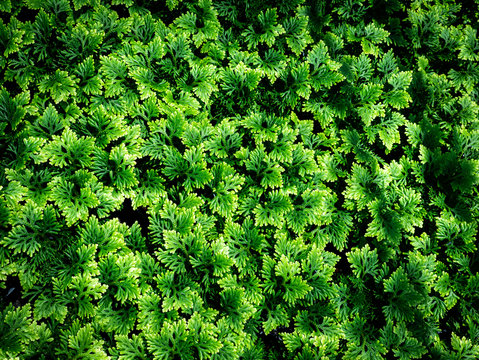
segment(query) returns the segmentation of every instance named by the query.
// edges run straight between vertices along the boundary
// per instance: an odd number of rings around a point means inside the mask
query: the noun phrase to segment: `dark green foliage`
[[[479,261],[477,245],[479,210],[479,92],[478,5],[449,1],[354,0],[263,0],[48,0],[0,1],[0,359],[234,360],[385,359],[479,359]]]

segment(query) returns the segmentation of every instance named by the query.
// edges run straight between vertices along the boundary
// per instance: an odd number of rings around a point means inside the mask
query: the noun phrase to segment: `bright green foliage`
[[[63,132],[61,136],[55,134],[52,138],[52,141],[47,144],[42,150],[41,157],[46,161],[48,160],[51,165],[62,168],[65,167],[71,167],[71,169],[80,168],[88,168],[91,164],[91,153],[94,146],[94,142],[92,138],[78,138],[74,132],[67,127]]]
[[[42,209],[35,206],[34,203],[29,201],[24,207],[22,216],[15,225],[9,235],[3,239],[2,244],[7,248],[12,249],[14,254],[19,253],[25,253],[30,257],[40,250],[43,243],[47,243],[50,237],[56,235],[60,229],[60,224],[57,223],[55,212],[50,205]]]
[[[76,80],[72,79],[66,71],[57,70],[53,75],[47,75],[38,85],[39,89],[41,93],[49,92],[50,95],[57,105],[59,102],[68,100],[68,98],[76,94],[75,81]]]
[[[69,178],[59,177],[55,178],[52,182],[52,199],[57,205],[64,215],[68,225],[72,224],[79,219],[86,221],[88,217],[88,210],[100,204],[96,191],[100,189],[97,181],[94,175],[84,170],[79,170]]]
[[[51,331],[43,324],[39,324],[31,319],[31,307],[27,305],[15,309],[11,304],[2,311],[0,319],[0,326],[1,330],[0,340],[2,345],[0,349],[0,355],[4,358],[15,358],[18,356],[29,356],[48,355],[42,351],[48,348],[49,343],[53,340]]]
[[[0,92],[0,130],[3,134],[1,138],[5,141],[7,139],[5,135],[8,133],[14,133],[21,129],[18,128],[26,112],[24,107],[28,102],[29,97],[28,93],[22,93],[12,98],[7,90],[1,89]]]
[[[479,359],[479,283],[477,247],[479,210],[479,53],[477,5],[455,1],[304,0],[272,1],[244,0],[48,0],[0,1],[0,359],[224,360],[397,359]]]
[[[95,155],[95,162],[93,166],[94,171],[100,180],[113,187],[119,189],[123,189],[132,187],[138,184],[133,168],[135,164],[135,158],[128,151],[125,145],[122,144],[111,149],[109,155],[106,151],[98,150]]]
[[[74,321],[68,329],[61,334],[62,346],[57,348],[56,355],[63,359],[80,359],[99,360],[108,359],[107,355],[102,349],[103,341],[95,338],[94,334],[94,330],[91,324],[83,326],[77,321]]]

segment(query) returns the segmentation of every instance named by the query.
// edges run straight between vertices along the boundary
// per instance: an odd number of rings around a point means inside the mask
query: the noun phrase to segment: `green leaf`
[[[394,90],[407,90],[407,89],[411,83],[412,79],[412,72],[410,71],[404,72],[406,71],[401,71],[390,76],[388,80],[388,84],[392,85]]]
[[[378,261],[377,248],[371,251],[368,244],[361,249],[356,248],[351,251],[347,254],[348,260],[352,267],[353,274],[359,278],[363,278],[364,276],[369,275],[376,277],[378,274]]]
[[[268,47],[272,47],[277,37],[285,32],[281,25],[277,23],[278,16],[275,8],[272,9],[268,9],[259,13],[258,18],[258,25],[255,30],[255,26],[251,25],[244,31],[243,30],[242,36],[244,36],[249,50],[257,47],[261,43],[265,43]]]
[[[99,280],[86,273],[82,273],[72,278],[69,289],[73,290],[75,302],[78,307],[78,316],[81,318],[90,317],[95,316],[96,310],[91,301],[101,299],[107,288],[107,286],[100,284]]]
[[[311,43],[312,39],[307,30],[308,22],[308,18],[305,16],[295,16],[287,19],[283,24],[284,29],[287,43],[292,52],[298,56],[303,52],[307,45]]]
[[[372,104],[378,101],[382,93],[382,86],[378,84],[363,84],[361,89],[360,91],[361,103],[364,104],[368,104],[368,103]]]
[[[46,245],[50,237],[57,235],[61,227],[57,222],[55,214],[50,206],[43,208],[37,207],[32,201],[28,201],[22,210],[22,215],[18,222],[1,242],[6,247],[14,250],[14,254],[21,253],[26,253],[29,257],[33,257],[37,253],[42,250],[47,252]]]
[[[0,4],[0,11],[1,11],[5,12],[10,13],[12,7],[11,2],[11,0],[6,0],[4,3]]]
[[[92,169],[93,167],[94,174],[107,185],[112,186],[120,190],[131,188],[138,185],[138,181],[135,170],[135,156],[129,153],[124,143],[111,149],[110,154],[102,150],[96,150]]]
[[[48,160],[50,164],[61,168],[66,167],[70,167],[71,169],[80,168],[88,168],[92,162],[91,155],[94,148],[94,139],[90,137],[78,137],[70,128],[66,127],[61,135],[53,135],[51,140],[42,150],[40,155],[44,160]]]
[[[388,151],[392,150],[394,144],[399,144],[401,140],[400,136],[399,127],[405,124],[407,120],[403,115],[397,112],[393,112],[384,117],[378,127],[378,134],[383,143],[388,150]]]
[[[479,42],[477,38],[477,30],[469,25],[467,25],[464,30],[462,38],[460,42],[461,44],[459,48],[460,49],[459,56],[460,59],[467,60],[475,61],[479,60]]]
[[[401,109],[406,108],[411,101],[412,101],[411,97],[407,91],[403,90],[393,90],[385,94],[385,100],[384,98],[385,103],[396,109]]]
[[[18,21],[15,17],[11,17],[8,25],[5,25],[2,19],[0,19],[0,42],[2,54],[6,59],[12,54],[20,51],[21,45],[25,31],[21,27],[22,23]],[[1,5],[0,6],[0,11],[6,12],[10,12],[11,6],[10,0],[8,0]],[[0,68],[3,68],[6,64],[5,60],[0,60]]]
[[[79,170],[68,179],[61,177],[54,178],[52,181],[52,198],[58,206],[65,217],[69,226],[73,225],[76,221],[81,220],[86,221],[89,215],[89,209],[100,205],[96,192],[98,185],[97,181],[93,174],[82,170]]]
[[[26,113],[24,106],[28,104],[29,100],[29,93],[27,92],[22,93],[12,98],[9,92],[2,87],[0,90],[0,139],[4,139],[14,135],[22,121]]]
[[[90,323],[82,327],[77,319],[71,325],[68,330],[62,330],[61,341],[56,350],[56,354],[62,356],[72,359],[78,359],[85,358],[91,360],[105,360],[110,359],[103,349],[103,341],[96,339],[93,327]]]
[[[292,208],[291,202],[289,197],[280,190],[271,190],[267,196],[267,200],[262,204],[258,204],[253,211],[255,215],[255,221],[258,226],[273,225],[280,228],[283,224],[284,215],[289,212]]]
[[[278,305],[273,309],[268,311],[268,315],[267,319],[263,323],[263,328],[266,335],[270,333],[277,328],[281,326],[285,326],[289,325],[289,321],[287,312],[282,305]]]
[[[143,336],[139,335],[132,335],[131,338],[126,335],[118,335],[116,338],[116,342],[119,355],[117,360],[125,360],[138,359],[145,360],[147,359],[146,354],[145,342]]]
[[[163,326],[160,333],[148,333],[146,336],[148,346],[148,350],[152,353],[155,360],[166,360],[172,358],[176,355],[182,360],[194,360],[193,353],[193,349],[194,345],[191,340],[188,333],[187,324],[185,319],[181,319],[177,321],[168,320],[164,322]]]
[[[47,75],[42,79],[38,85],[39,89],[41,93],[49,92],[49,93],[53,99],[57,104],[70,98],[76,95],[76,87],[77,79],[69,75],[68,72],[57,69],[53,75]]]
[[[38,341],[40,336],[40,328],[36,323],[32,321],[31,314],[31,308],[28,304],[22,307],[14,308],[12,304],[4,308],[0,314],[0,340],[2,345],[0,348],[0,355],[6,359],[9,358],[13,358],[21,355],[25,348],[29,348],[30,343]]]

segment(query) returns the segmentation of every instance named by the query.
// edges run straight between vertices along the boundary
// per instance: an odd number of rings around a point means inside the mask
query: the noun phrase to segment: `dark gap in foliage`
[[[35,21],[36,15],[38,14],[38,10],[32,10],[25,6],[23,6],[16,16],[16,19],[22,22],[33,21],[31,22]]]
[[[45,359],[45,353],[44,353],[41,351],[38,352],[28,357],[29,360],[41,360]]]
[[[446,342],[446,343],[450,341],[451,335],[451,331],[444,325],[439,328],[443,329],[438,331],[438,335],[441,340],[441,341]],[[451,310],[449,310],[448,313],[449,316]]]
[[[288,90],[288,84],[287,80],[282,80],[284,79],[280,78],[278,80],[277,79],[273,85],[273,91],[279,94],[284,92],[284,91]],[[288,78],[292,77],[291,76],[289,73]],[[292,79],[291,80],[292,82]]]
[[[350,265],[348,260],[347,257],[346,251],[340,251],[334,246],[332,242],[328,242],[326,245],[324,250],[328,252],[332,253],[340,257],[339,261],[337,262],[335,267],[337,272],[341,274],[345,274],[350,272]]]
[[[119,138],[114,140],[110,141],[104,150],[109,153],[110,153],[112,149],[116,146],[118,146],[124,142],[124,138],[123,136]]]
[[[415,249],[412,244],[409,240],[403,237],[402,236],[402,240],[400,242],[398,247],[401,253],[406,254],[410,252],[410,251],[414,252],[415,250]]]
[[[111,332],[100,331],[99,334],[106,345],[107,344],[111,347],[115,346],[115,342]]]
[[[383,313],[382,309],[389,304],[387,297],[381,296],[383,291],[383,287],[382,283],[377,283],[373,276],[367,275],[364,281],[365,288],[367,292],[367,297],[369,301],[369,305],[373,311],[374,310],[372,319],[369,319],[369,322],[375,330],[382,329],[387,323],[386,318]]]
[[[20,280],[18,276],[8,275],[5,281],[5,288],[0,290],[0,294],[2,301],[8,304],[12,304],[16,307],[22,306],[26,304],[26,300],[22,298],[22,294],[23,288],[22,288]]]
[[[126,198],[123,203],[121,210],[117,210],[111,213],[110,217],[114,218],[118,218],[119,221],[125,223],[129,226],[131,226],[137,221],[141,228],[141,235],[144,237],[148,237],[149,218],[145,207],[141,207],[134,210],[132,207],[132,203],[130,198]]]
[[[136,168],[144,171],[141,172],[146,172],[146,170],[154,169],[158,169],[159,165],[158,161],[153,159],[149,156],[141,156],[143,157],[137,159],[136,162]]]
[[[246,148],[248,148],[255,144],[255,140],[254,142],[252,135],[251,137],[251,132],[246,132],[242,138],[242,146]]]
[[[345,352],[347,348],[348,340],[343,338],[342,337],[339,341],[339,353],[343,353]],[[394,360],[396,359],[394,356],[392,360]],[[386,360],[390,360],[390,359],[389,358]]]
[[[462,197],[471,190],[476,176],[470,163],[462,159],[454,152],[441,153],[438,149],[433,155],[431,160],[426,163],[424,177],[427,185],[439,192],[445,193],[445,204],[450,207],[453,212],[462,220],[467,222],[472,221],[472,214]]]
[[[207,304],[212,308],[216,309],[220,309],[221,307],[221,302],[220,291],[222,290],[218,284],[214,283],[209,286],[209,291],[204,291],[202,295],[203,299],[204,299],[206,304]]]
[[[472,274],[476,274],[479,273],[479,254],[478,252],[474,252],[471,256],[469,266]],[[478,296],[478,302],[479,300],[479,294]],[[478,303],[478,307],[475,308],[479,308],[479,304]]]
[[[319,134],[323,132],[323,130],[319,121],[315,119],[313,122],[313,134]]]
[[[401,18],[405,18],[408,14],[401,10],[401,3],[397,0],[376,0],[368,11],[364,17],[366,24],[374,20],[384,25],[392,16],[392,14]]]
[[[312,113],[308,111],[298,110],[295,113],[298,119],[301,120],[312,120],[313,118],[313,117]]]
[[[463,22],[470,22],[471,27],[476,30],[479,30],[479,13],[477,10],[477,2],[476,4],[475,2],[476,6],[472,5],[472,6],[463,5],[457,13],[457,18],[461,20],[459,20],[458,23]]]
[[[226,224],[226,220],[222,216],[215,214],[216,221],[215,223],[215,227],[216,233],[220,234],[224,232],[224,229]],[[253,254],[257,254],[257,252],[253,250],[251,251]]]
[[[178,313],[181,318],[186,320],[187,322],[191,318],[192,314],[187,313],[181,310],[181,307],[179,311],[178,309]]]
[[[127,7],[123,5],[111,5],[110,8],[112,10],[118,14],[119,18],[128,18],[130,15],[129,11]]]
[[[240,31],[248,25],[251,19],[253,19],[256,17],[248,17],[247,13],[249,12],[242,6],[241,7],[237,6],[234,6],[236,7],[238,16],[236,18],[236,23],[234,28],[237,28],[239,32]]]
[[[283,327],[279,327],[273,330],[268,334],[266,335],[263,330],[260,330],[258,334],[257,334],[263,343],[266,351],[272,350],[276,352],[282,353],[286,351],[286,349],[281,336],[279,333],[284,332],[283,329],[288,329]]]
[[[150,9],[153,19],[159,19],[164,22],[166,26],[170,25],[172,22],[187,11],[188,11],[188,3],[184,3],[179,1],[175,8],[171,9],[164,5],[160,6],[155,2],[150,6],[142,6]]]
[[[340,210],[344,208],[343,207],[345,199],[344,194],[341,190],[346,188],[346,179],[343,177],[338,177],[338,178],[335,183],[335,195],[337,196],[337,200],[335,204],[335,207]]]
[[[393,160],[398,161],[399,161],[401,157],[402,157],[404,152],[402,147],[398,145],[395,145],[389,153],[384,153],[381,155],[382,159],[386,161],[389,165]]]
[[[193,54],[196,58],[200,60],[204,59],[208,57],[208,54],[203,51],[199,48],[195,48],[197,49],[193,49]],[[192,82],[187,83],[190,85],[191,85]]]
[[[441,340],[446,341],[444,342],[449,342],[451,338],[451,329],[453,329],[454,333],[459,336],[466,336],[469,334],[461,334],[456,327],[456,323],[460,325],[463,321],[462,311],[459,304],[455,304],[452,308],[447,311],[447,317],[445,317],[439,321],[439,329],[441,329],[438,334]]]
[[[346,163],[345,168],[349,170],[351,167],[355,159],[355,155],[356,156],[351,150],[350,152],[346,153],[345,156]]]
[[[173,136],[171,139],[172,145],[182,154],[184,154],[186,147],[178,136]]]
[[[220,104],[218,100],[212,102],[209,109],[210,117],[210,124],[213,126],[220,122],[223,117],[223,113],[224,109],[222,105]]]
[[[458,193],[447,194],[445,201],[445,204],[449,206],[456,217],[457,216],[461,221],[468,222],[473,221],[472,214],[470,209],[466,201],[460,197]]]
[[[320,40],[324,37],[325,30],[323,30],[331,20],[331,9],[325,1],[321,0],[310,0],[305,12],[308,17],[310,31],[313,38],[316,42]]]
[[[209,186],[207,185],[203,187],[196,190],[198,195],[201,197],[203,197],[209,199],[213,199],[213,198],[215,195],[212,188]]]
[[[20,87],[17,83],[16,81],[4,81],[1,85],[9,92],[11,97],[13,97],[16,95],[21,93],[22,91]],[[2,72],[2,78],[4,78],[3,71]]]

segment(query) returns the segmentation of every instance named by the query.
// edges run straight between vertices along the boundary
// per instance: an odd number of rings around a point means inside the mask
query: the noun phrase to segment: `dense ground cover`
[[[3,0],[0,5],[0,359],[252,359],[479,359],[479,257],[477,252],[479,143],[479,80],[478,1],[462,7],[460,1],[336,0],[197,0],[104,0]]]

